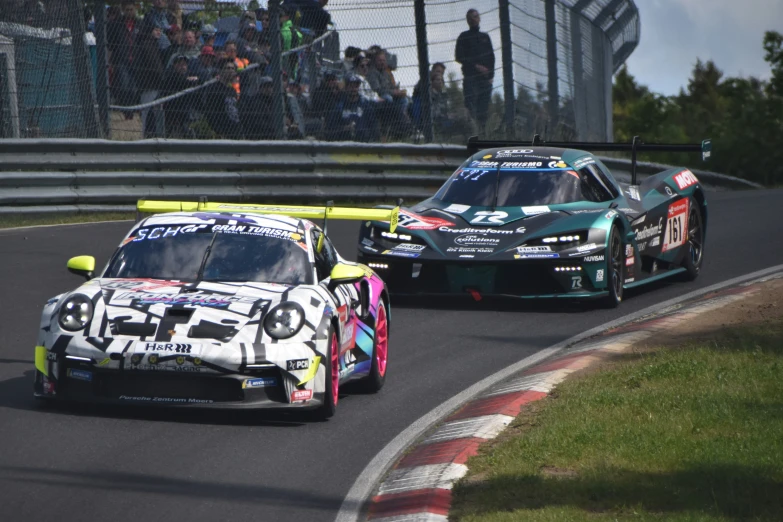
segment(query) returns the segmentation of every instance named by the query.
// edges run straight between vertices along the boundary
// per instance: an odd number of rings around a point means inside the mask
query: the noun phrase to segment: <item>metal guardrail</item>
[[[327,200],[368,202],[389,201],[402,197],[408,201],[428,198],[466,158],[466,147],[454,145],[370,144],[305,141],[231,141],[151,140],[124,142],[101,140],[53,140],[0,140],[0,214],[132,211],[138,198],[191,199],[201,196],[228,201],[282,201],[323,202]],[[704,183],[721,188],[763,188],[756,183],[711,172],[692,170]],[[628,180],[630,160],[601,158],[620,180]],[[639,162],[637,171],[643,175],[665,170],[669,166]]]

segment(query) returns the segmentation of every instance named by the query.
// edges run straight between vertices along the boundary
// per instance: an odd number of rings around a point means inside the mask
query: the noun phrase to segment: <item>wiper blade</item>
[[[200,282],[203,278],[203,272],[205,268],[206,263],[211,253],[213,245],[217,236],[218,232],[215,231],[211,240],[205,251],[204,256],[201,262],[197,276],[196,280]]]

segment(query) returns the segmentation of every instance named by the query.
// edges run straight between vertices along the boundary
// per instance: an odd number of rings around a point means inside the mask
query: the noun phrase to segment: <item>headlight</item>
[[[304,323],[304,311],[300,305],[294,302],[286,302],[278,305],[269,312],[264,320],[264,328],[267,334],[276,339],[285,339],[296,335]]]
[[[60,308],[59,315],[59,324],[64,330],[71,331],[77,331],[83,329],[92,319],[94,310],[93,305],[90,299],[84,295],[76,294],[66,299]]]

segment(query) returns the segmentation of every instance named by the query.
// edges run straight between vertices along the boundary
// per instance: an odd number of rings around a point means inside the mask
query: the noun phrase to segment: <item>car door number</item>
[[[683,199],[669,205],[663,244],[661,252],[665,252],[681,246],[687,239],[687,220],[689,204],[689,200]]]
[[[503,219],[508,217],[508,213],[501,211],[477,211],[473,219],[471,220],[471,224],[481,224],[485,223],[502,224],[504,223]]]

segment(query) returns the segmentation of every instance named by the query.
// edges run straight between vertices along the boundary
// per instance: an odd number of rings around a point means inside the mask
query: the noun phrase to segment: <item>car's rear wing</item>
[[[699,144],[679,144],[645,143],[636,135],[630,143],[606,142],[545,142],[540,139],[539,135],[535,135],[532,141],[509,141],[479,140],[477,136],[473,136],[468,139],[467,146],[468,154],[472,155],[481,150],[492,148],[518,146],[542,146],[582,150],[592,152],[627,151],[632,152],[631,169],[632,184],[636,185],[636,174],[637,152],[702,152],[702,161],[706,161],[711,156],[711,139],[705,139]]]
[[[155,213],[184,211],[189,212],[232,212],[283,215],[308,219],[334,219],[371,221],[375,220],[390,221],[390,232],[395,231],[399,217],[399,205],[391,209],[343,207],[338,207],[329,202],[324,206],[270,205],[243,203],[230,203],[208,202],[203,197],[201,201],[173,201],[141,200],[137,201],[137,213]]]

